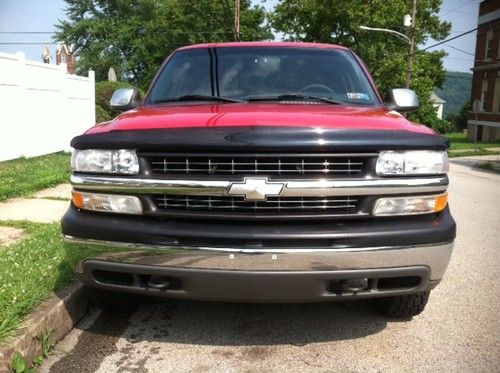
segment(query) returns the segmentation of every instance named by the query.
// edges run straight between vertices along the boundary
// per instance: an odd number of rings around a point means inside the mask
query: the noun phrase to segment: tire
[[[111,313],[127,313],[136,310],[140,302],[140,301],[137,295],[107,290],[91,287],[86,287],[92,303],[103,311]]]
[[[388,317],[401,318],[407,318],[418,315],[424,310],[429,298],[430,291],[426,291],[426,292],[397,296],[386,298],[382,298],[378,300],[377,304],[379,312]]]

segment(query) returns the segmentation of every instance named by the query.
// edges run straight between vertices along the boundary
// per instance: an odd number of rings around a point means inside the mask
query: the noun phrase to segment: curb
[[[48,299],[40,304],[39,307],[28,316],[19,332],[13,337],[8,340],[6,345],[0,346],[0,373],[4,373],[11,372],[10,363],[15,352],[19,352],[30,364],[34,358],[42,354],[41,345],[39,338],[44,331],[52,329],[51,340],[54,344],[61,340],[87,312],[90,307],[90,303],[87,292],[82,284],[79,282],[59,290]]]

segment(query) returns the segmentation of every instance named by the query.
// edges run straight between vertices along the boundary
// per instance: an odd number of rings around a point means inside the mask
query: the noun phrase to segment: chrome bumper
[[[75,250],[87,250],[90,256],[81,261],[77,267],[77,273],[83,273],[83,263],[87,260],[160,267],[207,270],[236,271],[335,271],[400,268],[415,266],[423,266],[430,269],[429,281],[440,280],[443,276],[449,262],[453,248],[453,242],[428,245],[386,247],[309,249],[298,249],[276,248],[254,249],[199,247],[186,247],[166,246],[104,241],[65,236],[64,238],[66,245]],[[94,255],[90,253],[100,253]]]

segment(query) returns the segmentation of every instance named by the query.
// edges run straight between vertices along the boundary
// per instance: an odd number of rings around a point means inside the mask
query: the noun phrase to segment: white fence
[[[82,133],[91,126],[95,124],[95,91],[94,72],[89,70],[88,77],[66,74],[66,64],[54,65],[26,60],[23,55],[16,55],[0,53],[0,161],[18,158],[22,156],[31,157],[70,149],[70,142],[71,138]]]

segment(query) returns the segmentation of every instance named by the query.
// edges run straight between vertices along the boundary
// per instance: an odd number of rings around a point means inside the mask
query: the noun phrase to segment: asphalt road
[[[433,291],[424,313],[410,320],[396,321],[378,315],[370,303],[362,302],[294,305],[248,305],[179,301],[144,305],[138,311],[114,318],[93,310],[56,348],[56,352],[39,368],[40,372],[131,372],[280,371],[434,371],[491,372],[500,371],[500,286],[500,175],[471,169],[464,160],[451,166],[450,204],[458,225],[458,234],[454,253],[444,281]]]

